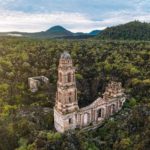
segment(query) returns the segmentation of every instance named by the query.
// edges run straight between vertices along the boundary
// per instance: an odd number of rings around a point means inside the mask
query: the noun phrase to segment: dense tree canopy
[[[47,149],[84,150],[110,150],[114,149],[123,150],[136,150],[147,149],[150,142],[149,138],[150,134],[149,130],[150,126],[150,103],[149,99],[150,91],[150,42],[122,41],[79,40],[39,40],[19,38],[4,38],[0,38],[0,149],[5,150],[10,150],[14,149],[21,150],[33,150],[38,149],[43,150]],[[78,91],[78,98],[80,107],[87,105],[95,100],[99,96],[101,96],[107,83],[111,80],[116,80],[122,82],[128,96],[128,100],[125,104],[124,109],[116,115],[111,118],[101,127],[96,130],[90,131],[76,131],[72,133],[60,134],[55,131],[53,124],[53,108],[54,104],[57,78],[57,68],[60,55],[65,50],[70,52],[76,67],[76,75]],[[40,87],[39,91],[35,93],[31,93],[28,88],[28,77],[36,76],[43,75],[49,78],[50,84],[48,87],[43,85]]]
[[[126,24],[115,26],[113,27],[109,27],[102,31],[98,36],[98,38],[105,39],[111,39],[128,40],[145,40],[150,41],[150,23],[142,23],[138,21],[132,21],[134,22],[130,22]]]

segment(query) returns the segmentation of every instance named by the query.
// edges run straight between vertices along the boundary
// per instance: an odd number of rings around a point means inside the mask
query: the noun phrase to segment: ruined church
[[[56,99],[54,109],[54,124],[57,131],[62,133],[68,130],[71,130],[77,128],[86,128],[91,127],[93,128],[98,126],[101,125],[104,120],[115,113],[119,111],[122,107],[126,99],[126,97],[124,93],[124,89],[122,87],[121,83],[111,81],[107,86],[104,93],[102,97],[98,97],[93,103],[88,106],[81,108],[79,108],[78,104],[77,91],[75,75],[75,68],[72,61],[70,54],[66,52],[65,52],[63,53],[62,53],[59,61],[58,72],[57,90],[56,95]]]

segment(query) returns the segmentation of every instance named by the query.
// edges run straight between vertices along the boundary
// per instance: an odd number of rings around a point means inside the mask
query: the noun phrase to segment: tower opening
[[[62,81],[62,73],[59,73],[59,79],[61,83]]]
[[[69,103],[71,103],[71,97],[69,97]]]
[[[69,124],[72,124],[73,122],[72,118],[69,118]]]
[[[68,73],[68,82],[71,82],[71,73]]]

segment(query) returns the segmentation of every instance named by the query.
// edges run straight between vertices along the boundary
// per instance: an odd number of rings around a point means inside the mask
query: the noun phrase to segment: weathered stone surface
[[[28,81],[29,87],[31,91],[31,92],[35,92],[38,91],[39,86],[43,83],[47,84],[48,86],[49,82],[49,79],[47,77],[43,76],[38,76],[36,77],[32,77],[28,78]]]
[[[117,112],[121,109],[126,99],[126,97],[124,93],[124,89],[122,87],[121,83],[116,82],[112,81],[107,86],[102,98],[100,97],[96,99],[93,103],[86,107],[79,109],[78,105],[77,96],[77,91],[75,79],[75,69],[73,66],[71,56],[66,52],[64,52],[61,56],[60,61],[59,59],[58,74],[57,90],[56,95],[56,101],[54,109],[54,121],[55,127],[58,132],[65,132],[65,131],[77,128],[87,128],[93,126],[93,128],[100,125],[107,118]]]

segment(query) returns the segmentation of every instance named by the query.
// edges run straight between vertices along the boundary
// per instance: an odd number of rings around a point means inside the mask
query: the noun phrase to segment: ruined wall
[[[43,76],[38,76],[36,77],[32,77],[28,78],[28,82],[30,90],[32,91],[30,92],[37,92],[38,90],[38,89],[42,83],[45,83],[47,86],[49,83],[49,79],[47,77]]]
[[[84,128],[90,126],[95,126],[102,123],[105,119],[117,112],[121,109],[125,99],[124,91],[120,82],[113,82],[113,81],[108,84],[106,88],[102,98],[100,97],[93,102],[93,103],[86,107],[79,109],[77,97],[77,90],[75,78],[75,68],[73,65],[71,57],[69,53],[67,52],[63,52],[65,53],[62,53],[59,61],[58,72],[57,90],[56,95],[56,100],[54,110],[54,121],[55,127],[58,132],[63,132],[71,129],[80,128]],[[37,83],[35,81],[35,88]]]
[[[73,112],[74,113],[63,114],[59,113],[56,109],[54,113],[55,123],[55,127],[57,131],[62,132],[72,129],[79,128],[84,128],[90,126],[97,126],[97,125],[102,123],[105,119],[119,111],[122,107],[124,102],[125,102],[125,96],[123,88],[122,88],[120,83],[113,82],[109,83],[103,95],[103,98],[100,97],[93,102],[93,103],[86,107],[84,107]]]

